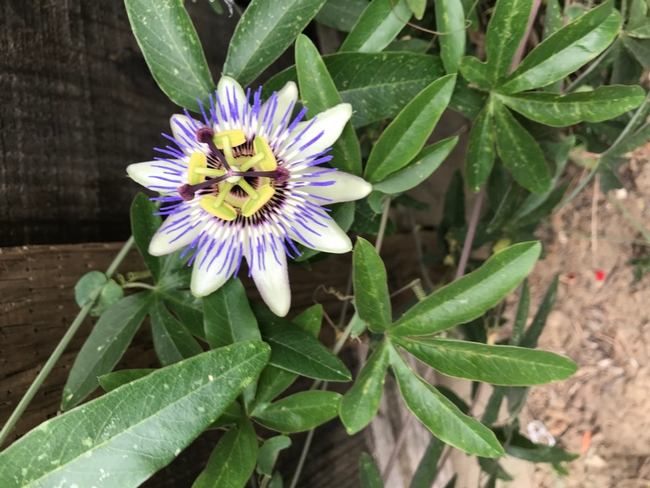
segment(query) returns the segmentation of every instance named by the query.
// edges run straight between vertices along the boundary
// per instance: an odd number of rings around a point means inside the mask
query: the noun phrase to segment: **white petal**
[[[223,130],[238,129],[243,129],[243,122],[244,108],[248,103],[244,91],[238,82],[232,78],[227,76],[223,76],[218,83],[217,91],[219,96],[219,100],[228,116],[228,123],[222,120],[220,110],[217,109],[218,117]]]
[[[127,173],[134,181],[147,188],[162,193],[175,192],[186,180],[186,171],[180,167],[165,161],[150,161],[148,162],[138,163],[132,164],[127,167]],[[175,159],[180,165],[185,163]]]
[[[331,182],[332,184],[325,186],[310,185],[299,189],[316,197],[322,197],[328,200],[316,198],[312,200],[317,204],[324,205],[331,203],[345,202],[357,200],[364,198],[372,191],[372,185],[361,178],[341,171],[332,171],[315,177],[305,178],[300,178],[296,181],[325,184]],[[310,169],[311,172],[316,172],[324,168],[315,167]]]
[[[298,90],[296,84],[291,80],[273,97],[263,104],[260,110],[258,132],[265,135],[269,138],[274,134],[282,132],[288,125],[291,121],[291,115],[290,111],[294,109],[298,96]],[[275,109],[271,119],[265,121],[267,111]]]
[[[293,240],[301,243],[315,250],[332,253],[339,254],[348,252],[352,250],[352,245],[350,239],[334,220],[328,220],[317,216],[313,216],[323,225],[317,225],[312,222],[308,222],[307,226],[314,231],[312,232],[296,222],[295,227],[304,239],[297,235],[293,230],[289,229],[289,235]]]
[[[287,163],[295,162],[319,153],[332,146],[334,142],[338,139],[352,114],[352,108],[350,104],[342,103],[317,115],[315,118],[309,121],[299,123],[288,138],[283,147],[281,155]]]
[[[149,246],[149,253],[155,256],[162,256],[176,251],[192,243],[201,233],[207,221],[190,221],[185,225],[179,228],[174,222],[180,217],[174,215],[170,215],[158,231],[154,235]]]
[[[190,287],[193,294],[198,297],[206,296],[220,288],[232,275],[236,268],[237,259],[232,259],[235,249],[230,245],[232,241],[229,238],[226,242],[214,240],[214,246],[209,242],[199,250],[195,259],[192,274]]]
[[[195,136],[197,129],[204,126],[205,124],[187,116],[182,114],[175,114],[170,119],[170,126],[174,137],[186,154],[190,154],[195,149],[202,149],[203,145],[197,142]]]
[[[281,244],[276,244],[275,253],[271,246],[267,244],[267,248],[263,253],[262,262],[258,256],[254,261],[251,270],[253,279],[263,299],[272,312],[283,318],[288,312],[290,307],[291,301],[286,254]]]

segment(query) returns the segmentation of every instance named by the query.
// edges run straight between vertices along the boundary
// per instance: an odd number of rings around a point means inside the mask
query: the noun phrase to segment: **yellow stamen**
[[[238,186],[248,194],[252,199],[256,200],[260,197],[256,191],[246,180],[242,178],[242,179],[237,182]]]
[[[269,185],[258,188],[257,192],[259,197],[256,199],[250,198],[243,206],[241,210],[241,214],[246,217],[252,216],[271,200],[275,192],[274,188]]]
[[[207,156],[200,152],[195,152],[191,154],[188,170],[188,182],[191,186],[205,181],[205,176],[197,172],[197,169],[207,168]]]
[[[237,218],[237,213],[234,208],[230,205],[224,202],[221,203],[217,206],[214,205],[218,197],[208,196],[210,195],[205,195],[201,198],[200,205],[204,210],[213,215],[217,217],[227,221],[231,221]]]
[[[254,146],[256,154],[264,154],[264,159],[260,163],[260,169],[263,171],[275,171],[277,168],[277,162],[274,154],[270,147],[265,139],[257,135],[254,140]]]
[[[222,150],[227,162],[230,167],[234,167],[236,166],[231,144],[230,143],[230,139],[227,137],[222,137],[218,135],[214,137],[215,144]]]
[[[230,130],[215,134],[213,138],[216,146],[220,149],[224,149],[224,145],[222,141],[223,138],[227,138],[231,147],[236,147],[241,145],[246,142],[245,133],[241,130]]]
[[[266,157],[264,153],[259,153],[254,156],[253,156],[247,161],[239,167],[239,170],[243,172],[247,171],[253,167],[253,166],[261,161]]]
[[[213,177],[218,177],[222,176],[226,174],[226,171],[222,169],[205,168],[201,167],[196,167],[198,168],[194,168],[194,173],[199,175],[203,175]]]

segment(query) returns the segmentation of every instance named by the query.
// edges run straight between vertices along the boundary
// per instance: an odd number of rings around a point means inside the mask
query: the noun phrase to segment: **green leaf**
[[[259,405],[252,415],[257,422],[266,427],[284,433],[292,433],[306,431],[316,427],[336,417],[338,412],[338,404],[342,395],[334,392],[318,390],[313,390],[297,393],[270,404]]]
[[[613,85],[615,86],[602,86],[593,91],[576,92],[565,95],[541,92],[533,92],[497,97],[507,106],[528,118],[540,123],[555,127],[562,127],[576,124],[583,121],[594,122],[601,122],[619,116],[639,106],[645,98],[645,91],[639,86],[635,86]]]
[[[382,481],[381,476],[371,456],[366,453],[362,453],[360,460],[360,470],[359,468],[360,476],[361,488],[384,488],[384,485]]]
[[[435,0],[436,21],[437,29],[441,34],[439,38],[441,57],[447,73],[452,74],[457,73],[460,60],[465,54],[466,35],[465,30],[465,18],[463,6],[461,0]]]
[[[557,297],[557,292],[559,280],[559,274],[556,274],[548,287],[538,310],[530,325],[526,331],[520,343],[521,346],[527,348],[533,348],[537,347],[537,342],[542,332],[549,314],[554,304]]]
[[[157,300],[151,305],[150,314],[154,346],[158,357],[163,366],[169,365],[183,360],[203,352],[202,348],[185,327],[173,317],[161,300]]]
[[[267,488],[284,488],[284,481],[281,474],[277,471],[276,471],[273,476]]]
[[[404,22],[408,22],[412,14],[406,0],[372,0],[348,35],[340,48],[341,52],[351,51],[364,52],[379,52],[391,43],[404,27]]]
[[[209,94],[215,90],[211,75],[198,37],[191,20],[181,0],[124,0],[132,30],[152,74],[162,91],[176,104],[192,110],[197,110],[199,106],[196,100],[200,100],[205,106],[209,106]]]
[[[274,61],[285,51],[316,14],[324,4],[326,0],[275,0],[271,2],[263,0],[252,0],[239,21],[229,45],[228,53],[223,71],[227,75],[237,79],[242,86],[248,85],[254,80]]]
[[[430,83],[444,75],[444,69],[439,58],[429,55],[401,52],[390,52],[386,53],[340,53],[324,56],[323,60],[343,101],[352,105],[353,109],[352,123],[355,129],[384,119],[393,117]],[[292,67],[275,76],[265,84],[263,95],[267,97],[274,91],[280,90],[287,81],[297,81],[296,68]]]
[[[390,347],[390,362],[395,373],[400,391],[407,406],[422,423],[437,437],[442,441],[470,454],[487,457],[499,457],[504,454],[503,449],[492,432],[477,420],[465,415],[449,400],[433,387],[412,371],[395,348]]]
[[[210,424],[260,372],[269,356],[269,346],[260,342],[239,344],[208,352],[154,372],[145,377],[127,384],[85,405],[45,422],[0,453],[0,484],[3,488],[72,486],[76,484],[81,487],[126,488],[136,487],[166,465]],[[39,456],[39,462],[32,462]]]
[[[516,314],[513,326],[512,334],[509,342],[511,345],[518,346],[527,321],[530,308],[530,291],[527,278],[522,281],[521,290]]]
[[[391,306],[387,283],[386,271],[383,262],[372,245],[366,240],[358,237],[353,256],[353,276],[356,308],[360,318],[366,323],[371,331],[381,334],[392,322]]]
[[[504,447],[507,454],[516,458],[535,463],[552,463],[569,462],[577,459],[579,455],[566,452],[562,449],[541,444],[536,444],[516,431],[511,433],[510,438],[510,442]],[[504,428],[494,429],[496,436],[506,442],[507,434]]]
[[[445,444],[433,435],[425,452],[420,460],[416,471],[410,483],[410,488],[430,488],[437,473],[437,468],[438,462],[445,446]]]
[[[488,98],[488,93],[481,91],[475,89],[469,85],[465,78],[458,77],[455,90],[448,107],[460,113],[469,119],[474,121],[485,105]]]
[[[394,325],[389,333],[400,336],[413,335],[429,335],[449,328],[460,323],[464,323],[480,316],[486,311],[493,307],[520,283],[531,271],[541,251],[541,245],[537,242],[528,242],[511,246],[495,254],[477,270],[441,288],[407,311]]]
[[[212,8],[216,13],[220,15],[223,14],[223,9],[220,3],[219,4],[219,0],[208,0],[209,3]]]
[[[124,293],[123,288],[111,279],[106,284],[102,289],[97,299],[97,303],[90,309],[90,314],[97,317],[101,316],[107,310],[124,297]]]
[[[261,340],[261,336],[257,325],[257,321],[249,305],[244,287],[239,279],[235,278],[229,280],[215,292],[203,299],[205,336],[212,349],[239,342],[253,340]]]
[[[490,427],[497,421],[503,400],[505,396],[506,388],[498,386],[495,386],[488,400],[488,402],[482,415],[481,420],[486,426]]]
[[[342,32],[350,32],[369,3],[369,0],[327,0],[314,19],[319,22]]]
[[[646,69],[650,69],[650,41],[643,39],[634,39],[626,36],[622,36],[623,44],[642,66]]]
[[[547,5],[545,13],[545,20],[543,34],[543,40],[545,40],[563,27],[564,21],[561,7],[558,0],[547,0]],[[554,83],[546,86],[542,89],[549,92],[558,93],[562,92],[563,80],[559,80]]]
[[[627,35],[631,37],[643,39],[647,39],[650,38],[650,24],[646,24],[629,31],[627,31]]]
[[[418,53],[422,54],[427,52],[431,46],[430,42],[426,40],[418,38],[407,38],[405,39],[395,40],[388,45],[382,52],[407,52]]]
[[[497,148],[503,163],[519,184],[534,193],[539,194],[547,192],[551,184],[550,173],[542,151],[536,141],[501,103],[495,102],[493,108]]]
[[[126,369],[128,370],[123,370],[106,374],[99,377],[98,380],[102,388],[107,392],[109,392],[123,385],[144,377],[157,370],[155,369]]]
[[[207,342],[204,327],[204,321],[202,299],[194,296],[189,290],[165,290],[160,293],[166,304],[184,326],[195,336]]]
[[[295,55],[301,98],[304,105],[308,108],[307,117],[312,118],[320,113],[341,103],[341,98],[327,69],[317,49],[309,38],[301,34],[296,41]],[[362,169],[361,155],[359,142],[351,122],[347,122],[341,135],[332,147],[333,165],[342,171],[356,175],[361,175]]]
[[[264,339],[272,348],[271,358],[269,364],[291,372],[312,378],[328,381],[351,381],[351,375],[343,363],[328,349],[310,334],[299,327],[275,315],[260,305],[254,304],[253,310],[258,320],[261,333]]]
[[[99,293],[108,282],[106,275],[104,273],[95,270],[83,275],[75,285],[75,299],[80,308],[82,307],[92,300],[95,293]]]
[[[503,468],[496,459],[483,458],[479,457],[478,462],[482,470],[488,474],[491,478],[498,479],[506,481],[512,481],[514,478],[506,471]]]
[[[615,38],[621,25],[622,20],[620,14],[611,8],[613,3],[609,0],[561,29],[538,45],[534,50],[530,52],[515,71],[496,88],[500,93],[509,94],[533,89],[545,86],[562,79],[572,73],[597,56],[609,46]]]
[[[365,179],[374,183],[381,181],[387,176],[404,167],[415,157],[422,148],[449,102],[453,91],[456,75],[448,75],[430,84],[402,110],[381,135],[370,154],[364,175]]]
[[[292,442],[290,438],[285,436],[276,436],[266,440],[259,450],[258,471],[262,474],[268,476],[273,476],[273,469],[280,451],[291,446]]]
[[[465,168],[468,186],[474,192],[478,192],[481,187],[487,180],[492,170],[495,159],[495,136],[494,119],[492,111],[492,104],[488,103],[479,114],[474,123],[470,132],[468,144]]]
[[[455,147],[458,141],[458,136],[442,140],[424,148],[420,152],[407,166],[391,175],[380,182],[373,185],[373,189],[388,194],[396,194],[401,193],[415,187],[431,175],[447,157]]]
[[[509,74],[514,56],[525,35],[533,3],[529,0],[499,0],[488,26],[485,40],[487,56],[486,70],[493,86],[501,79]]]
[[[143,193],[138,193],[134,199],[131,208],[131,228],[135,242],[146,265],[156,282],[160,280],[162,271],[163,259],[149,254],[148,250],[151,239],[162,224],[162,218],[153,214],[158,211],[155,204]]]
[[[191,488],[244,488],[255,468],[258,452],[257,438],[252,422],[245,420],[229,430],[221,439],[211,455],[205,468],[198,477]]]
[[[233,401],[222,413],[217,420],[210,424],[210,426],[206,428],[215,430],[222,428],[226,426],[233,425],[246,418],[243,409],[237,401]]]
[[[488,65],[479,61],[475,56],[466,56],[461,59],[459,66],[459,70],[465,80],[479,89],[488,91],[492,88],[493,82]]]
[[[553,382],[568,378],[578,370],[577,365],[569,359],[550,352],[530,349],[522,347],[489,345],[465,341],[446,339],[422,338],[394,338],[395,342],[417,358],[445,375],[503,386],[528,386]]]
[[[422,20],[426,6],[428,0],[407,0],[408,5],[410,9],[415,16],[417,20]],[[445,32],[447,31],[442,31]]]
[[[119,362],[144,318],[154,298],[150,292],[142,292],[127,297],[119,301],[100,318],[76,357],[63,391],[61,410],[68,410],[78,404],[99,386],[97,378],[112,371],[113,367]]]
[[[520,227],[527,226],[538,222],[542,219],[550,215],[555,207],[559,204],[568,187],[570,182],[567,181],[545,194],[546,198],[541,201],[524,216],[513,218],[511,224]],[[529,197],[538,197],[541,195],[529,195]],[[527,203],[528,198],[522,202]]]
[[[323,318],[323,308],[321,304],[316,304],[304,310],[304,311],[291,321],[293,323],[317,339],[319,335]]]
[[[339,406],[339,415],[350,436],[360,431],[369,424],[376,414],[378,410],[388,364],[389,353],[387,343],[383,342],[367,361],[354,384],[343,397]]]

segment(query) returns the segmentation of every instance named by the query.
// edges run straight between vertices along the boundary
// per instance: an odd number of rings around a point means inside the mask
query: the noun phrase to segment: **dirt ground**
[[[561,273],[557,300],[539,344],[540,348],[566,355],[578,363],[580,370],[575,376],[563,382],[533,388],[521,418],[522,426],[533,420],[541,420],[563,448],[582,455],[568,466],[570,477],[562,477],[554,473],[550,465],[537,465],[532,474],[532,486],[539,488],[637,488],[650,486],[650,272],[635,283],[632,268],[627,262],[630,258],[650,254],[650,245],[610,198],[597,194],[594,206],[594,189],[593,184],[538,232],[548,254],[545,261],[539,263],[531,276],[531,307],[540,302],[545,290],[555,273]],[[646,148],[636,152],[633,160],[621,169],[625,189],[612,193],[646,229],[650,229],[650,151]],[[578,181],[581,175],[576,171],[574,181]],[[590,238],[595,228],[597,239]]]

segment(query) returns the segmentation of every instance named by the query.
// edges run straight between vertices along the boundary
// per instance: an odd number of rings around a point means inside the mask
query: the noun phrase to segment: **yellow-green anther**
[[[227,196],[234,185],[233,183],[225,182],[220,185],[219,192],[218,196],[214,199],[213,206],[218,208],[224,201]]]
[[[231,147],[236,147],[246,143],[246,138],[243,130],[230,130],[215,134],[213,138],[215,144],[219,149],[223,149],[223,145],[221,141],[222,138],[228,138]]]
[[[247,171],[253,167],[253,166],[261,161],[266,157],[263,153],[259,153],[253,156],[247,161],[239,167],[239,170],[243,172]]]
[[[253,199],[256,200],[259,198],[258,192],[243,178],[236,184],[243,190]]]
[[[255,199],[251,198],[246,201],[241,210],[241,214],[245,217],[249,217],[253,215],[258,211],[271,200],[275,192],[274,188],[270,185],[261,186],[257,191],[259,198]]]
[[[213,215],[224,220],[229,221],[236,219],[237,213],[233,207],[227,203],[222,202],[218,206],[214,206],[218,197],[207,195],[205,195],[201,198],[200,205],[204,210]]]
[[[190,156],[190,160],[188,170],[188,183],[191,185],[195,185],[201,183],[205,180],[205,177],[196,171],[199,169],[207,168],[207,156],[200,152],[195,152]]]
[[[257,135],[254,140],[254,146],[256,154],[264,154],[264,159],[260,163],[260,167],[262,171],[275,171],[277,168],[277,162],[274,154],[270,147],[265,139]]]

